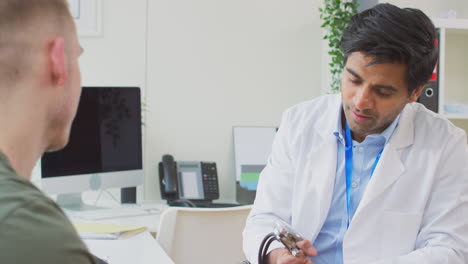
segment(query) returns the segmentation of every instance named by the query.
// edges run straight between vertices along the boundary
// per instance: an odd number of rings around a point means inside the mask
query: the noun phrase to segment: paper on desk
[[[112,239],[125,238],[136,234],[146,230],[148,227],[138,226],[106,224],[86,223],[72,222],[75,228],[79,234],[82,239]]]

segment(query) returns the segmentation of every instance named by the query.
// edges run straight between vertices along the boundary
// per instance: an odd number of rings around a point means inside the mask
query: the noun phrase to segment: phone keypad
[[[216,163],[208,162],[203,162],[201,163],[202,169],[202,173],[204,185],[205,199],[218,199],[219,197],[218,183],[217,174]]]

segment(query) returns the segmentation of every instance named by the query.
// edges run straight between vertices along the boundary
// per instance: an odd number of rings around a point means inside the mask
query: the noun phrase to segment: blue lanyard
[[[350,128],[346,121],[345,126],[346,127],[345,134],[345,162],[346,184],[346,192],[347,212],[348,216],[347,223],[348,228],[351,220],[351,188],[352,182],[353,160],[353,146]],[[383,150],[378,153],[378,154],[372,168],[371,177],[378,163]]]

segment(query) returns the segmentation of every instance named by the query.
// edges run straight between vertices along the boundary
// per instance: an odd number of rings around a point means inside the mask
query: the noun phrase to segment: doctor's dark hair
[[[379,4],[373,7],[353,16],[343,33],[341,41],[341,49],[344,55],[344,65],[349,55],[354,52],[362,52],[375,58],[371,64],[390,63],[401,63],[407,65],[407,74],[408,92],[410,93],[418,87],[425,84],[430,78],[436,64],[438,56],[438,50],[434,41],[436,37],[436,31],[434,26],[430,19],[421,11],[417,9],[407,8],[400,9],[400,8],[390,4]]]

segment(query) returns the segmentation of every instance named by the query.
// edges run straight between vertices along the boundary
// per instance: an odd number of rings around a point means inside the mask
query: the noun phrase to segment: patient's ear
[[[56,85],[60,86],[64,85],[67,79],[66,61],[65,54],[65,46],[63,37],[57,37],[50,42],[48,52],[49,61],[51,77],[52,82]]]

